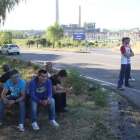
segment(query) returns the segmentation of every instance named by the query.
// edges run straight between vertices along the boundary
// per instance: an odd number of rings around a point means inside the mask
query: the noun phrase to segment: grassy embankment
[[[61,48],[56,46],[53,50],[53,47],[52,46],[48,47],[42,47],[42,45],[38,45],[38,48],[37,47],[34,43],[34,45],[30,45],[30,48],[29,47],[29,46],[24,44],[26,44],[26,40],[28,39],[13,39],[13,41],[12,39],[13,43],[17,44],[22,49],[30,49],[30,50],[33,49],[39,49],[43,50],[52,51],[61,51],[76,52],[87,52],[85,51],[86,47],[81,45],[77,47],[73,46],[69,46],[61,47]],[[113,44],[115,43],[110,42],[106,43],[97,42],[99,43],[94,43],[94,45],[90,46],[89,45],[87,49],[92,48],[111,48],[117,46]],[[87,51],[88,53],[88,50]]]
[[[135,55],[136,54],[140,54],[140,42],[135,42],[137,43],[131,43],[131,47]],[[120,52],[120,46],[119,46],[117,47],[116,47],[110,50]]]
[[[33,131],[28,117],[26,117],[25,122],[25,132],[21,133],[18,132],[18,117],[13,109],[6,106],[3,118],[3,123],[0,127],[0,139],[7,140],[29,140],[33,139],[40,140],[73,140],[71,139],[80,140],[89,140],[93,139],[100,140],[112,139],[114,140],[118,138],[115,136],[113,131],[105,122],[110,120],[104,116],[110,115],[111,105],[107,104],[109,96],[109,92],[101,91],[100,85],[92,84],[84,80],[77,71],[73,70],[69,70],[70,72],[64,84],[65,87],[73,87],[73,91],[67,94],[67,103],[70,110],[68,113],[64,113],[65,119],[62,120],[56,117],[56,121],[60,124],[60,127],[56,129],[51,126],[49,126],[48,121],[47,113],[43,114],[39,113],[38,116],[38,123],[40,127],[40,131]],[[38,64],[31,65],[31,62],[24,62],[18,59],[7,58],[4,56],[0,56],[0,69],[2,65],[7,63],[11,65],[12,68],[18,69],[21,74],[21,77],[26,80],[27,84],[36,75],[39,68]],[[0,75],[3,73],[1,68],[0,70]],[[93,85],[90,87],[89,89],[89,85]]]

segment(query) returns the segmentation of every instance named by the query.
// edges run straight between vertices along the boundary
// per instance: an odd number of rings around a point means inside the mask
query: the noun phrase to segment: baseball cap
[[[10,74],[13,78],[14,77],[20,76],[19,71],[15,69],[11,71]]]
[[[5,71],[10,69],[11,68],[9,64],[5,64],[4,66],[3,64],[3,68],[2,66],[3,70],[5,70]]]
[[[48,66],[52,66],[52,62],[44,62],[44,65]]]

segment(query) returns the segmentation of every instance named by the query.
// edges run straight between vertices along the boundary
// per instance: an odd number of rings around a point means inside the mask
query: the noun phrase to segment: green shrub
[[[104,106],[108,101],[109,97],[109,92],[108,91],[104,91],[101,89],[101,85],[99,84],[94,84],[93,86],[89,87],[90,94],[89,95],[93,97],[94,102],[98,105]]]
[[[74,94],[78,95],[79,94],[83,91],[83,86],[84,86],[86,82],[83,75],[82,77],[79,72],[77,70],[73,69],[69,70],[67,70],[67,72],[68,74],[65,82],[71,84],[72,85]]]
[[[93,91],[92,90],[91,95],[93,98],[93,99],[97,105],[103,106],[107,104],[105,103],[107,103],[109,98],[109,94],[108,91],[96,90],[97,91]]]
[[[33,69],[35,70],[39,69],[39,64],[36,64],[36,63],[32,65]]]
[[[117,46],[120,46],[120,42],[117,42]]]

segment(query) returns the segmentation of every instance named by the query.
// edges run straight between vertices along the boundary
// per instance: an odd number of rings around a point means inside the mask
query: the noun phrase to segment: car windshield
[[[9,45],[9,47],[19,47],[16,45]]]

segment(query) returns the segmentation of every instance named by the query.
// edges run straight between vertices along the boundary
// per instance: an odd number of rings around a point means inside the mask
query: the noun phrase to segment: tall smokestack
[[[56,23],[60,24],[59,23],[59,0],[56,0]]]
[[[79,27],[81,27],[81,6],[79,6]]]

